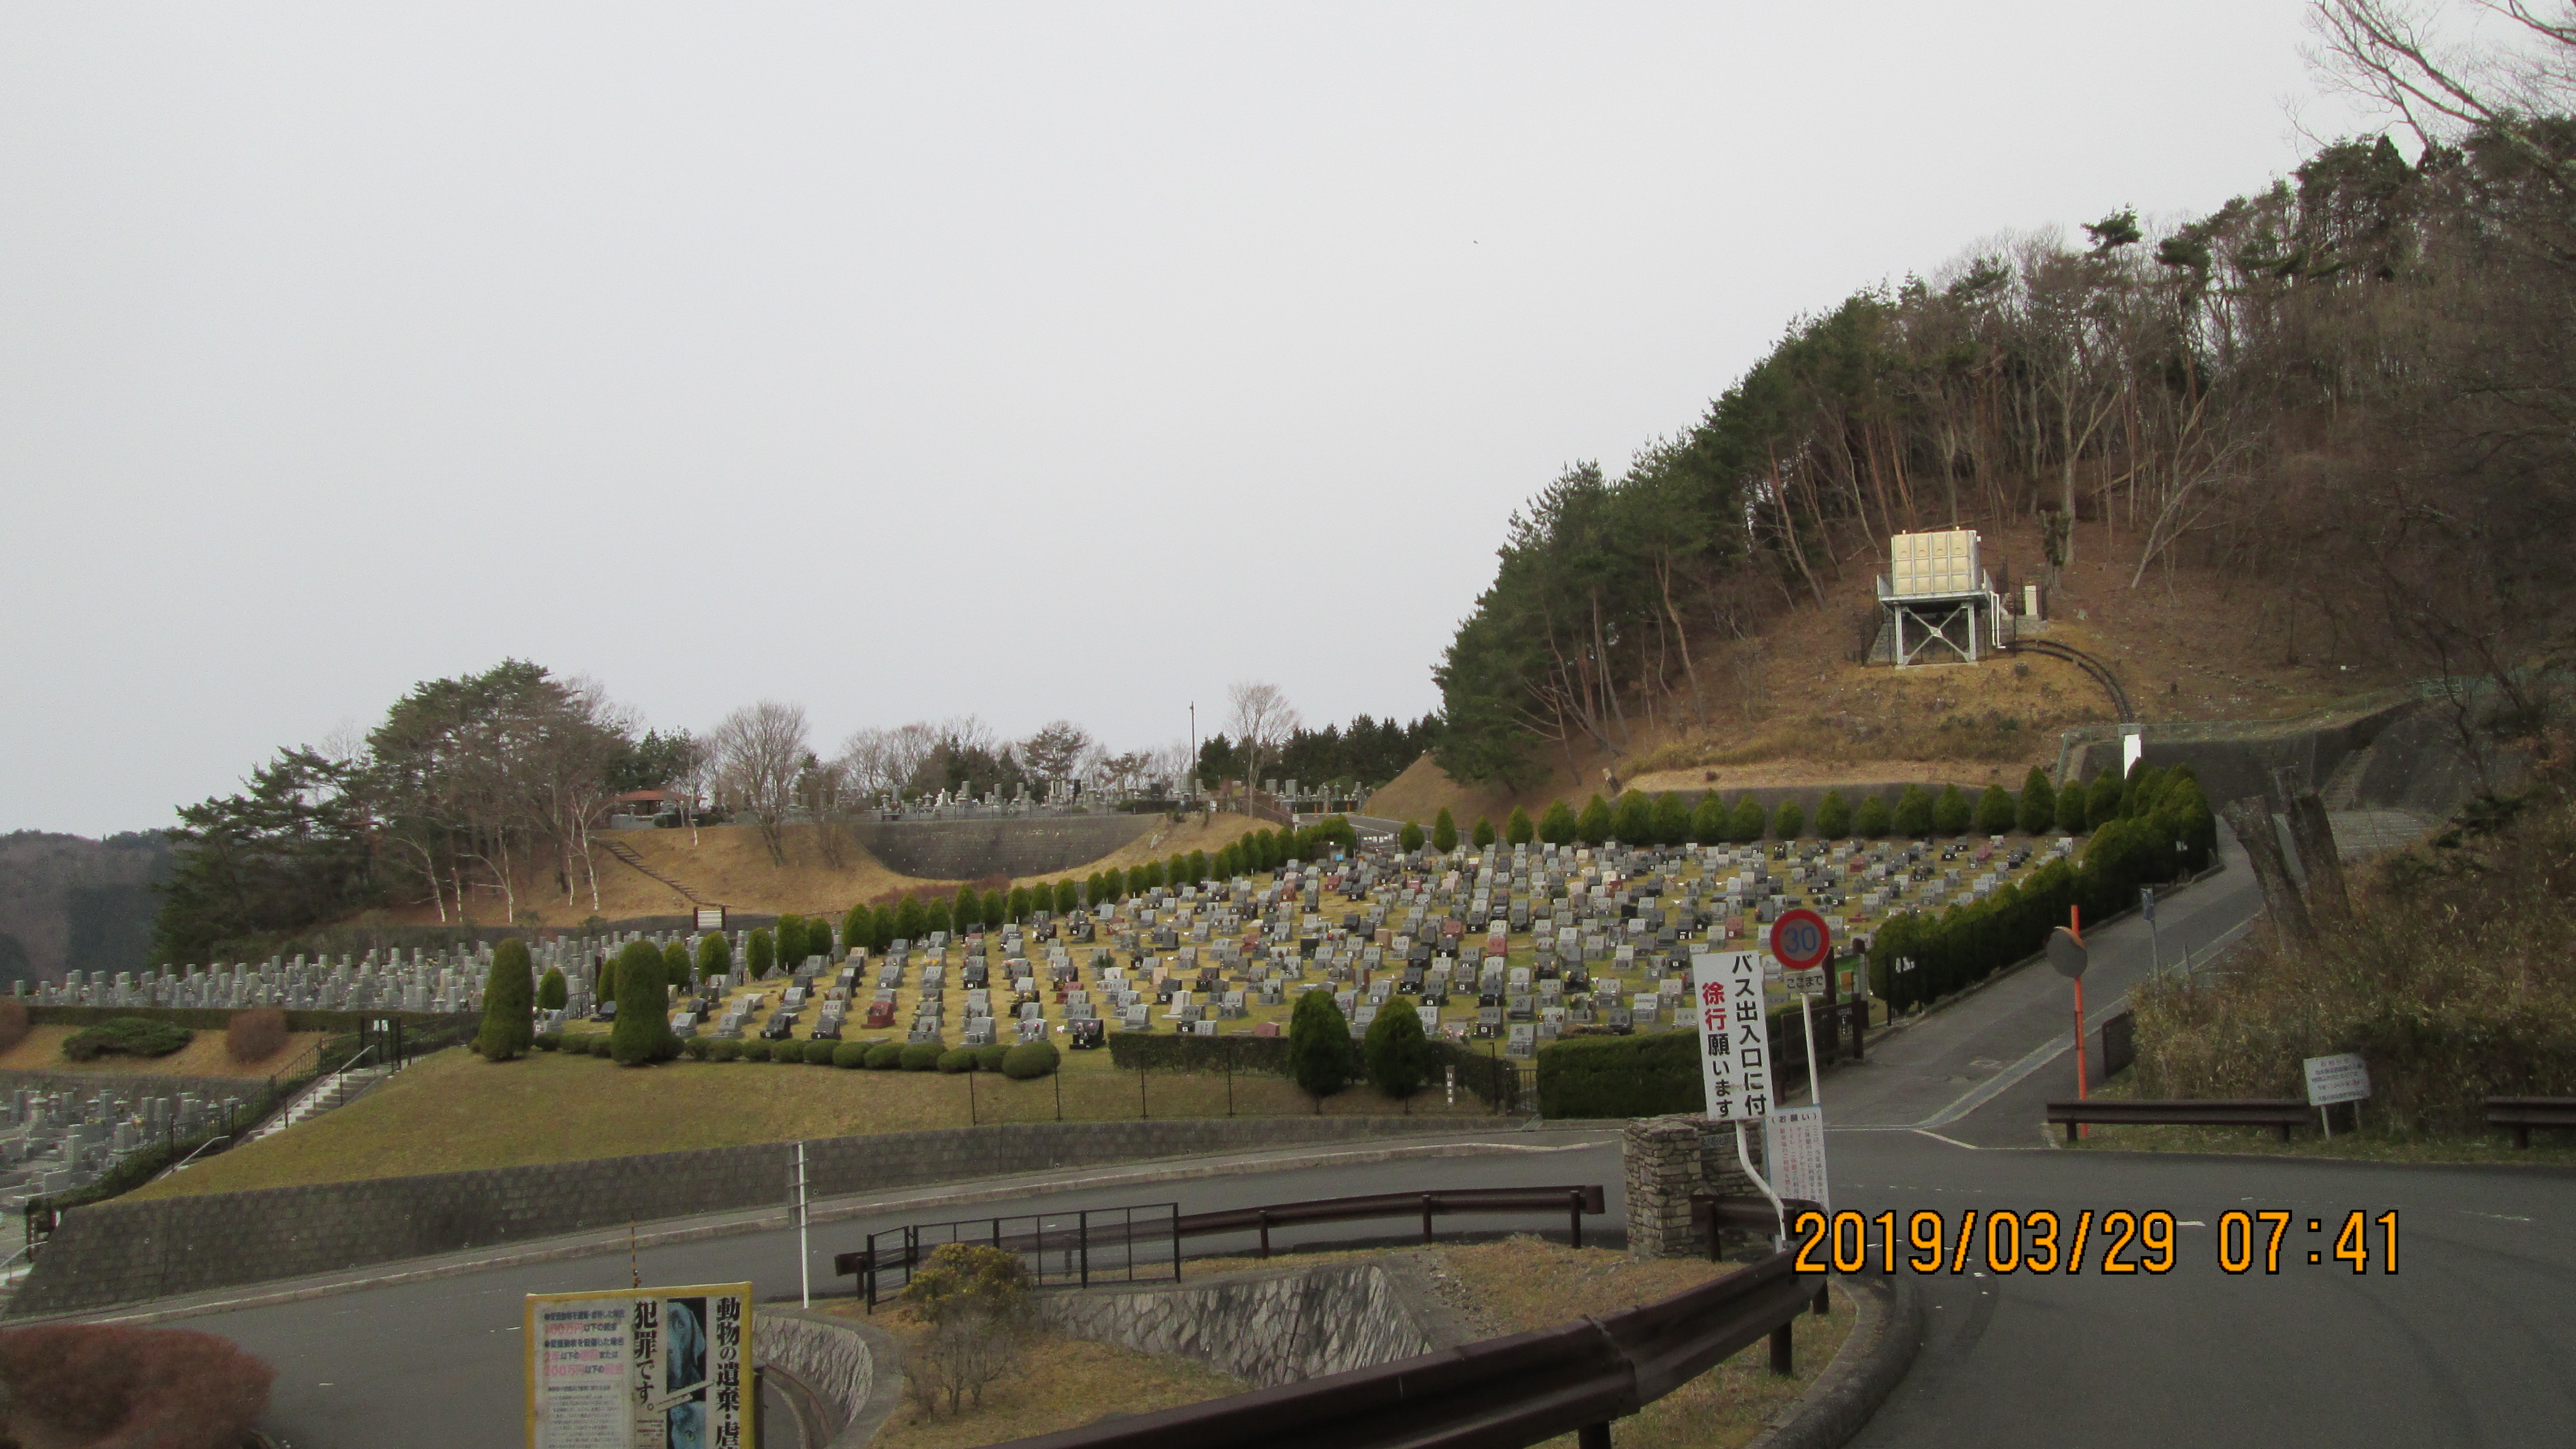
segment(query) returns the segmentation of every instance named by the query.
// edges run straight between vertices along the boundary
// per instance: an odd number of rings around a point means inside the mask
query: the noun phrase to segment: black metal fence
[[[1180,1219],[1176,1202],[1148,1205],[912,1225],[868,1234],[864,1252],[836,1256],[836,1273],[861,1277],[861,1295],[872,1312],[884,1298],[901,1292],[937,1248],[954,1242],[986,1246],[1020,1255],[1038,1287],[1088,1287],[1095,1283],[1177,1280],[1181,1272]]]

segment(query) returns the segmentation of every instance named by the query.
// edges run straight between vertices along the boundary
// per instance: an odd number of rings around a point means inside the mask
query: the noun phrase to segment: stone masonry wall
[[[857,838],[880,861],[902,874],[934,880],[971,880],[994,874],[1019,877],[1065,870],[1107,856],[1148,833],[1163,817],[1122,814],[981,820],[864,822],[854,827]]]
[[[1283,1269],[1195,1283],[1147,1285],[1044,1295],[1037,1301],[1041,1322],[1072,1335],[1151,1353],[1190,1357],[1262,1388],[1428,1354],[1446,1345],[1415,1313],[1388,1267],[1375,1261]]]
[[[1695,1194],[1758,1198],[1760,1192],[1738,1161],[1733,1127],[1692,1116],[1678,1115],[1632,1120],[1623,1134],[1628,1245],[1632,1255],[1645,1258],[1703,1256],[1709,1251],[1705,1234],[1693,1220],[1690,1198]],[[1759,1170],[1763,1161],[1761,1135],[1755,1127],[1746,1128],[1745,1155]]]
[[[307,1275],[655,1220],[781,1204],[786,1200],[794,1143],[773,1144],[138,1201],[118,1200],[69,1210],[9,1307],[11,1317],[57,1313]],[[1015,1124],[808,1141],[812,1191],[830,1196],[1040,1170],[1456,1128],[1438,1118],[1285,1117],[1077,1124]]]

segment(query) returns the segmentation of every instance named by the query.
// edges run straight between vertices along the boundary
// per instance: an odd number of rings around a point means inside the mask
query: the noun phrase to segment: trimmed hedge
[[[829,1039],[807,1041],[801,1045],[801,1057],[804,1064],[827,1066],[833,1065],[836,1052],[843,1043]]]
[[[1034,1041],[1007,1048],[998,1067],[1003,1074],[1013,1080],[1029,1080],[1056,1072],[1060,1063],[1059,1051],[1051,1041]]]
[[[830,1061],[834,1067],[842,1069],[861,1069],[865,1067],[871,1044],[860,1042],[835,1042]]]
[[[1212,1038],[1178,1034],[1112,1033],[1106,1038],[1113,1065],[1119,1069],[1222,1073],[1228,1069],[1291,1078],[1287,1038],[1226,1035]],[[1440,1082],[1446,1068],[1456,1067],[1460,1085],[1487,1104],[1515,1099],[1518,1092],[1518,1063],[1485,1055],[1444,1039],[1430,1039],[1430,1082]]]
[[[713,1043],[710,1049],[710,1059],[719,1062],[730,1062],[739,1060],[742,1056],[743,1042],[732,1039],[719,1039]]]
[[[1640,1035],[1568,1037],[1542,1046],[1537,1057],[1540,1112],[1546,1118],[1627,1118],[1703,1111],[1705,1094],[1698,1057],[1698,1032],[1677,1030]]]
[[[955,1074],[973,1072],[978,1068],[977,1052],[972,1049],[960,1048],[940,1053],[935,1062],[936,1069],[943,1074]]]
[[[977,1070],[992,1072],[1002,1070],[1005,1060],[1014,1047],[1011,1043],[998,1043],[974,1049],[977,1057]]]
[[[78,1031],[64,1041],[61,1053],[72,1062],[90,1062],[104,1055],[121,1055],[154,1059],[172,1054],[187,1046],[195,1033],[171,1023],[131,1017],[118,1017]]]
[[[936,1041],[931,1042],[906,1044],[901,1050],[900,1065],[902,1070],[920,1072],[936,1070],[945,1051],[944,1045]]]
[[[896,1070],[902,1066],[904,1044],[892,1042],[884,1042],[868,1047],[864,1057],[866,1068],[873,1070]]]
[[[770,1060],[772,1044],[765,1040],[754,1038],[741,1042],[741,1054],[743,1060],[754,1062],[765,1062]]]

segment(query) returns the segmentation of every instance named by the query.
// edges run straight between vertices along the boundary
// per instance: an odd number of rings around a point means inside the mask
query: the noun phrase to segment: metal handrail
[[[1235,1449],[1520,1449],[1575,1431],[1586,1445],[1607,1445],[1610,1420],[1630,1415],[1762,1337],[1771,1337],[1773,1370],[1788,1373],[1790,1325],[1819,1296],[1819,1275],[1798,1273],[1793,1252],[1779,1251],[1722,1278],[1637,1308],[1368,1368],[1018,1440],[996,1449],[1191,1449],[1214,1442]]]

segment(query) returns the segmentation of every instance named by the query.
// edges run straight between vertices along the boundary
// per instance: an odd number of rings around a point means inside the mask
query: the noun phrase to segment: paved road
[[[2096,1240],[2081,1275],[1996,1275],[1979,1265],[1923,1278],[1930,1322],[1917,1367],[1857,1442],[1875,1449],[1963,1445],[2516,1445],[2576,1441],[2576,1175],[2550,1170],[2391,1167],[2281,1160],[2058,1152],[2047,1148],[2037,1103],[2072,1089],[2066,987],[2043,967],[2011,977],[1883,1042],[1868,1064],[1825,1079],[1836,1207],[1864,1212],[1997,1213],[2169,1210],[2180,1223],[2171,1273],[2104,1276]],[[521,1375],[517,1328],[521,1293],[624,1285],[630,1265],[614,1254],[187,1319],[238,1340],[279,1366],[272,1423],[295,1449],[512,1443]],[[1178,1200],[1185,1211],[1420,1186],[1603,1182],[1621,1213],[1616,1145],[1574,1137],[1567,1151],[1314,1168],[1031,1198],[936,1216]],[[647,1282],[754,1280],[764,1298],[794,1294],[797,1263],[793,1234],[772,1232],[645,1251],[639,1267]],[[2251,915],[2255,892],[2241,867],[2170,902],[2158,913],[2166,961],[2222,943]],[[2220,1272],[2215,1234],[2226,1211],[2294,1213],[2278,1274]],[[2352,1209],[2399,1212],[2399,1273],[2358,1276],[2330,1257],[2332,1229]],[[2095,931],[2089,1005],[2098,1019],[2150,965],[2145,924],[2132,920]],[[894,1220],[840,1223],[815,1235],[815,1271],[868,1230]]]

